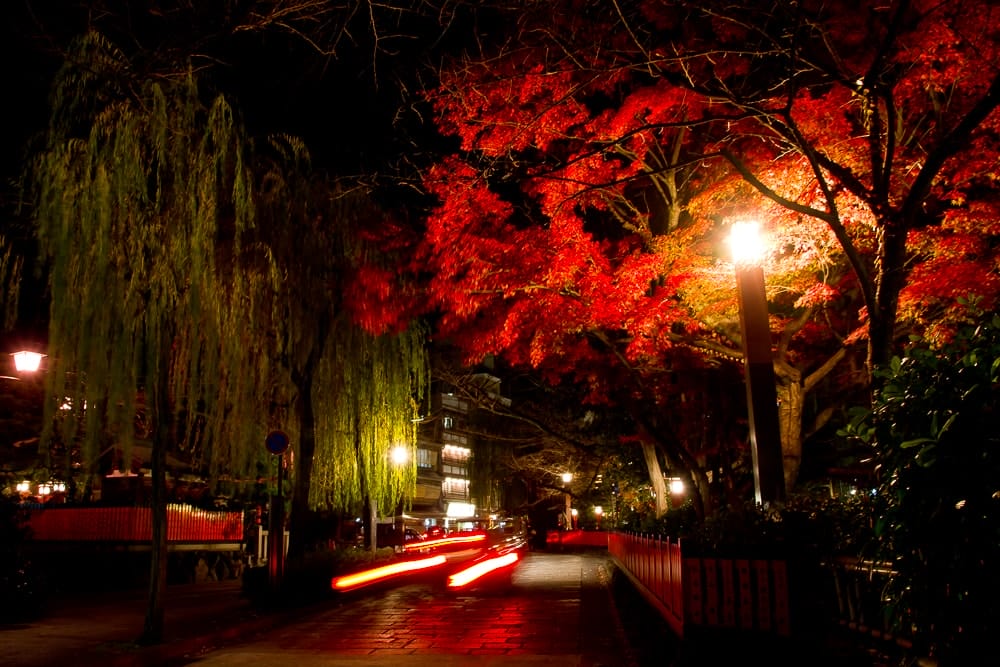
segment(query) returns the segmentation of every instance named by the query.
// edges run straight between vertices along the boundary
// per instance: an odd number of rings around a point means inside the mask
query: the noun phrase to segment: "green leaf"
[[[924,438],[919,438],[902,442],[900,445],[900,449],[911,449],[911,448],[927,444],[929,443],[936,444],[937,440],[932,438],[922,437]]]

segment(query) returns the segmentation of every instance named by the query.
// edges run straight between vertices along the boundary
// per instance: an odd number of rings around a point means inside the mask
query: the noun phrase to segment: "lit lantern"
[[[46,355],[35,352],[22,350],[12,354],[14,359],[15,369],[19,372],[35,372],[39,369],[42,358]]]

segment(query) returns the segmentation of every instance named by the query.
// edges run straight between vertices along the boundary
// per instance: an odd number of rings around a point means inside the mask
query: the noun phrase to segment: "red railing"
[[[56,508],[30,510],[28,518],[31,539],[38,541],[68,541],[134,543],[150,542],[152,533],[150,507],[60,507]],[[224,542],[229,543],[242,543],[244,536],[243,512],[207,511],[184,505],[167,505],[167,542],[198,543]]]
[[[609,531],[571,530],[548,530],[546,536],[546,543],[550,545],[561,545],[569,547],[576,547],[581,546],[607,548]]]
[[[656,536],[646,536],[615,532],[609,534],[609,553],[618,561],[620,565],[678,635],[683,637],[684,625],[684,609],[682,563],[680,543]]]
[[[683,636],[686,627],[725,628],[753,630],[786,636],[790,635],[790,619],[787,564],[782,560],[692,557],[683,557],[680,541],[671,541],[669,537],[647,536],[625,533],[612,533],[609,537],[609,551],[644,595],[660,612],[679,636]]]

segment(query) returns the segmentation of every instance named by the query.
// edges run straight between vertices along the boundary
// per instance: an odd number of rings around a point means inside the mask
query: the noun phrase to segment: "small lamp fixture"
[[[752,221],[739,221],[732,224],[728,241],[734,263],[738,265],[756,265],[760,263],[764,255],[764,247],[765,243],[760,232],[760,226],[758,222]]]
[[[35,352],[24,350],[12,353],[14,359],[15,369],[19,372],[36,372],[39,368],[42,359],[45,355]]]

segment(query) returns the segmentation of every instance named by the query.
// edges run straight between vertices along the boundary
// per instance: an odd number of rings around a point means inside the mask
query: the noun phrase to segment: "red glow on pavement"
[[[453,574],[449,576],[448,583],[448,588],[459,588],[468,585],[486,575],[501,568],[513,565],[518,561],[519,555],[515,550],[502,555],[482,561],[476,563],[467,568]]]
[[[421,550],[459,544],[468,544],[486,541],[486,535],[481,533],[475,534],[456,534],[441,538],[417,541],[405,545],[404,550]]]
[[[439,555],[423,559],[400,562],[333,578],[331,583],[332,589],[346,590],[380,581],[390,577],[409,572],[417,571],[439,566],[447,562],[444,556]]]

